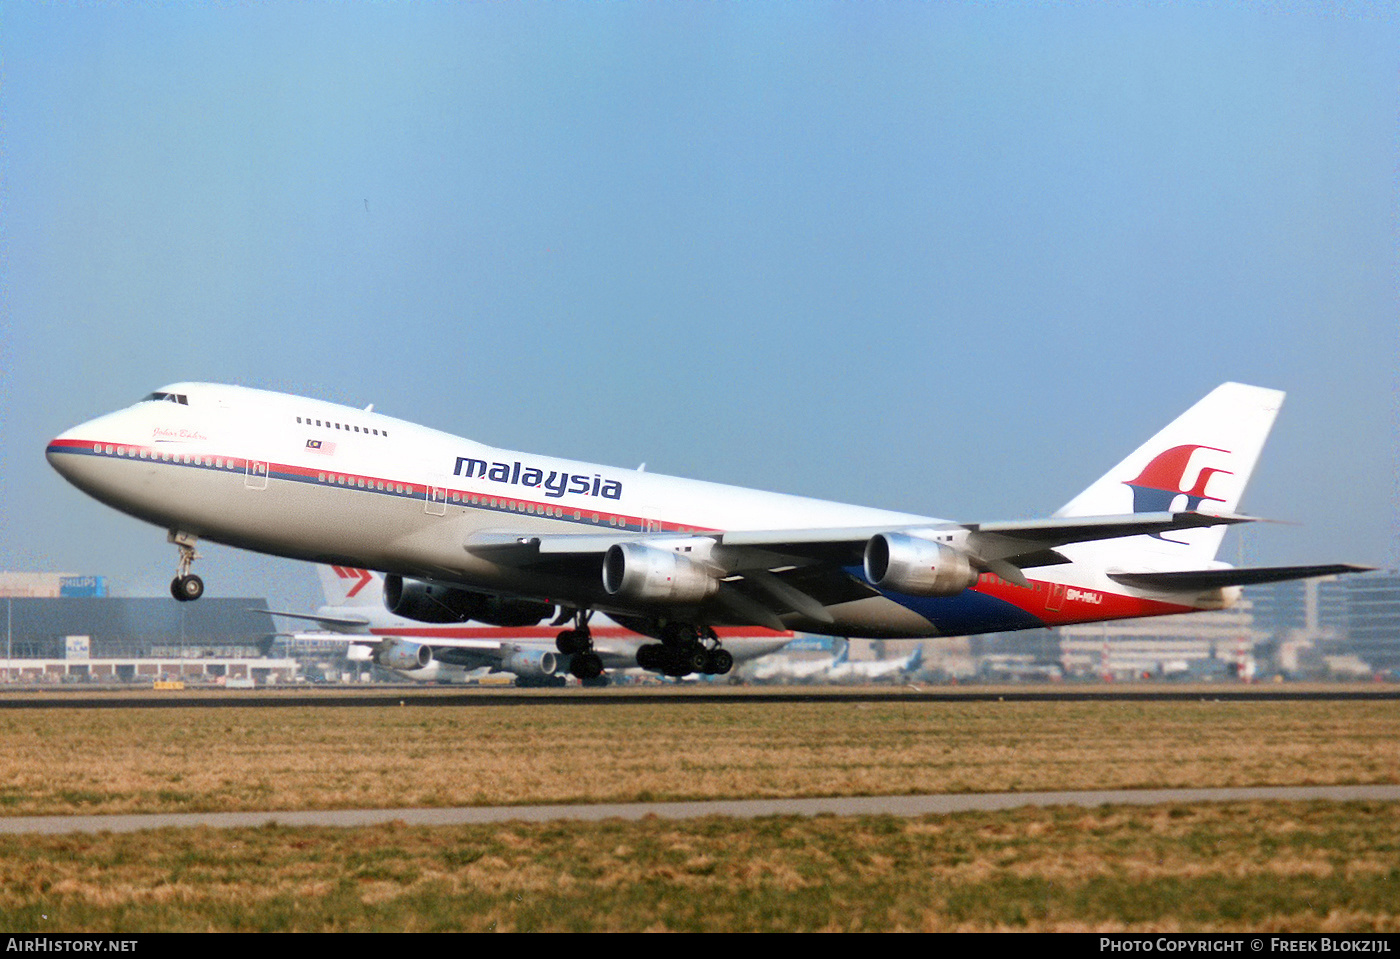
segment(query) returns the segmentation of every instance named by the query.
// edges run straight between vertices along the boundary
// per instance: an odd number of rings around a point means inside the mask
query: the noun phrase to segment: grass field
[[[0,837],[0,923],[11,930],[302,929],[871,929],[1400,930],[1400,803],[1249,803],[1135,808],[1021,810],[908,819],[835,817],[413,828],[197,830],[56,837]],[[799,703],[681,702],[643,698],[634,703],[462,707],[230,708],[0,711],[0,811],[10,814],[290,809],[1121,787],[1400,783],[1400,707],[1384,702]]]
[[[432,706],[313,708],[0,710],[0,814],[261,810],[925,793],[975,791],[1377,783],[1400,783],[1400,705],[1388,702],[846,702],[680,702],[650,697],[622,703],[478,707]]]
[[[205,829],[55,837],[0,837],[0,924],[12,931],[300,931],[863,930],[1400,931],[1400,807],[1396,804],[1250,803],[1149,808],[1037,809],[918,818],[837,817],[530,824],[429,828],[425,827]]]

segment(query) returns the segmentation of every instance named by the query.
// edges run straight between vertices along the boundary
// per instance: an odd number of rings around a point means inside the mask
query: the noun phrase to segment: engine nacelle
[[[468,618],[469,600],[478,594],[416,580],[405,580],[401,575],[389,574],[384,579],[384,602],[387,609],[396,615],[422,622],[435,623],[461,622]]]
[[[488,594],[474,594],[479,600],[469,608],[468,618],[491,625],[503,627],[515,627],[534,626],[543,620],[553,618],[557,608],[552,604],[525,599],[509,599]]]
[[[432,660],[431,650],[429,646],[392,638],[384,641],[373,653],[373,661],[380,666],[399,671],[411,671],[427,667]]]
[[[554,605],[525,599],[507,599],[490,594],[413,580],[406,580],[401,576],[392,574],[385,577],[384,590],[385,607],[396,615],[422,622],[435,623],[454,623],[470,619],[502,627],[534,626],[544,619],[554,617]]]
[[[501,669],[513,673],[520,678],[530,680],[547,678],[555,675],[558,665],[558,655],[552,651],[518,649],[502,660]]]
[[[875,534],[868,542],[865,550],[864,565],[866,577],[875,586],[917,596],[953,596],[974,585],[979,575],[966,554],[948,545],[900,532]]]
[[[718,591],[719,581],[706,566],[691,559],[684,552],[636,543],[622,543],[611,545],[605,554],[603,568],[603,584],[608,595],[632,601],[680,604],[698,603],[712,596]],[[711,546],[713,541],[705,540]]]

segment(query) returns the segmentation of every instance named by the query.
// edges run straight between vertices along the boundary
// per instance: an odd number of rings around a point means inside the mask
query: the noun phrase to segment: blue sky
[[[1386,4],[1045,4],[6,4],[0,5],[3,327],[0,331],[0,568],[100,573],[126,594],[162,593],[175,564],[163,534],[90,502],[47,468],[42,448],[60,430],[175,380],[203,379],[294,391],[362,405],[511,448],[968,520],[1046,515],[1219,382],[1234,378],[1290,393],[1243,507],[1300,525],[1251,529],[1242,548],[1247,562],[1397,562],[1397,136],[1400,24]],[[200,565],[212,593],[314,602],[314,575],[302,565],[211,547]]]

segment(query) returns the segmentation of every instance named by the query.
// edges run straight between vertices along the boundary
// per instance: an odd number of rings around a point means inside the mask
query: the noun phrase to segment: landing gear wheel
[[[712,627],[682,622],[669,622],[660,629],[662,644],[650,647],[642,646],[637,653],[638,666],[678,678],[693,674],[725,674],[733,667],[733,655],[720,648],[718,636]]]
[[[196,575],[190,574],[176,577],[171,581],[171,594],[177,600],[183,602],[195,601],[202,597],[204,590],[204,585],[201,578]]]
[[[708,655],[709,662],[705,672],[716,675],[725,675],[732,669],[734,660],[732,654],[722,648],[713,650]]]
[[[697,642],[686,646],[678,657],[679,666],[687,672],[702,673],[707,672],[710,656],[707,650]]]
[[[590,645],[591,639],[589,632],[571,629],[563,631],[556,637],[556,647],[561,654],[568,655],[574,655],[587,651]]]
[[[664,671],[667,655],[666,647],[661,644],[654,643],[644,645],[638,648],[636,655],[638,666],[646,670]]]
[[[569,668],[571,674],[582,681],[597,679],[603,672],[603,664],[601,658],[596,653],[589,651],[579,653],[572,656]]]

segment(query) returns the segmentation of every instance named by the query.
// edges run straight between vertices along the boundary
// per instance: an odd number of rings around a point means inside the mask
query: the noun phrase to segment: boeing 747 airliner
[[[204,585],[190,570],[199,538],[274,555],[385,572],[385,605],[399,615],[425,622],[477,621],[506,627],[573,621],[555,640],[575,676],[591,680],[604,669],[588,625],[594,610],[658,641],[637,650],[640,666],[674,675],[727,672],[734,663],[716,628],[741,624],[844,636],[906,638],[964,634],[1219,609],[1232,604],[1242,585],[1360,570],[1350,565],[1234,569],[1213,559],[1226,526],[1250,520],[1234,512],[1283,399],[1278,391],[1228,382],[1214,390],[1048,519],[973,524],[764,492],[497,449],[388,416],[308,398],[225,385],[182,382],[153,392],[134,405],[76,426],[50,442],[47,459],[70,483],[109,506],[166,529],[180,556],[171,591],[178,600],[198,600]]]

